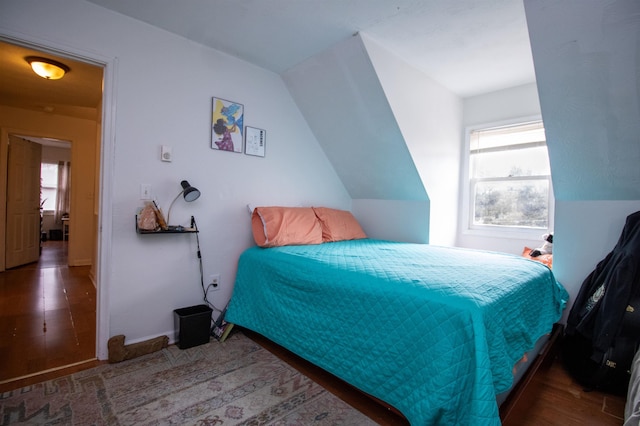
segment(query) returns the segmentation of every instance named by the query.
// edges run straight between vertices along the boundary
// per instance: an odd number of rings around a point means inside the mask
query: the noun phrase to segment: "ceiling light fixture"
[[[53,80],[61,79],[66,73],[70,71],[69,67],[57,61],[41,57],[29,56],[25,58],[36,74],[46,79]]]

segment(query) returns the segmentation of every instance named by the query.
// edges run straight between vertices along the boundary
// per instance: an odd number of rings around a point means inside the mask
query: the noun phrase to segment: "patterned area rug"
[[[223,344],[214,340],[208,344],[182,350],[174,346],[142,357],[116,364],[107,364],[71,375],[4,393],[0,397],[0,425],[20,424],[39,425],[248,425],[376,425],[373,421],[315,383],[239,332],[234,332]]]

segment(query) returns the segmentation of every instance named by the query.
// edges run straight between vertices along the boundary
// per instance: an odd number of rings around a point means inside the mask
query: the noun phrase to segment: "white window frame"
[[[539,240],[541,234],[551,232],[554,226],[555,204],[552,181],[552,176],[549,176],[548,225],[547,229],[539,228],[511,227],[496,225],[473,225],[472,183],[470,173],[470,149],[471,135],[474,131],[498,127],[518,125],[542,120],[542,116],[528,116],[499,122],[485,123],[467,126],[465,130],[465,145],[463,151],[461,190],[462,195],[461,206],[460,228],[463,234],[473,236],[521,239],[530,239]],[[545,179],[547,178],[529,177],[513,178],[514,179]],[[488,178],[479,181],[505,180]]]

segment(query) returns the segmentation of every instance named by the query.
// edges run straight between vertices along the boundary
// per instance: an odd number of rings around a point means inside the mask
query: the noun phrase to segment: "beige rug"
[[[184,350],[172,346],[161,351],[121,363],[104,365],[68,376],[4,393],[0,397],[0,425],[26,424],[33,425],[331,425],[374,425],[374,422],[292,368],[239,332],[235,332],[223,344],[214,340],[208,344]]]

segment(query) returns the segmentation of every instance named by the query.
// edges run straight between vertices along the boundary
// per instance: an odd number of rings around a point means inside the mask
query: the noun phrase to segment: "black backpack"
[[[565,367],[579,383],[589,389],[596,389],[620,395],[626,395],[632,362],[640,343],[640,211],[628,216],[621,236],[612,252],[608,254],[584,280],[568,317],[562,356]]]
[[[592,340],[578,333],[571,335],[566,334],[563,346],[563,360],[565,367],[574,379],[588,390],[598,390],[622,396],[626,396],[630,377],[630,371],[633,359],[638,348],[638,338],[618,336],[614,339],[612,344],[607,350],[599,363],[593,360]]]

